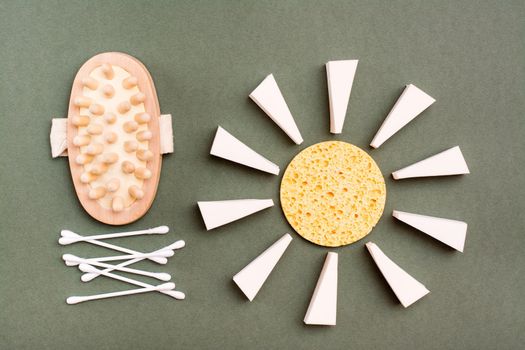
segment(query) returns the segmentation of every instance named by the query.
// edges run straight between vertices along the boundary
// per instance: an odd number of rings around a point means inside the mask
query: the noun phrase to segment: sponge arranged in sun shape
[[[386,199],[386,187],[382,173],[374,161],[366,152],[351,144],[339,141],[329,141],[312,145],[301,152],[291,161],[283,176],[280,193],[282,209],[289,223],[302,237],[318,245],[333,247],[350,244],[366,236],[374,227],[382,215]]]

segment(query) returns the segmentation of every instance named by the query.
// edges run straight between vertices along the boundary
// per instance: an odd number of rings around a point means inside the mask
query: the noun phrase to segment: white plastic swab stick
[[[131,284],[143,287],[145,288],[152,287],[151,285],[146,283],[129,278],[100,270],[88,264],[80,264],[79,269],[84,272],[98,274],[114,279]],[[185,299],[185,295],[183,292],[172,290],[161,291],[161,293],[168,295],[176,299],[181,300]]]
[[[94,239],[90,239],[85,241],[85,242],[103,247],[117,251],[129,254],[140,254],[141,252],[129,249],[112,244],[101,241]],[[167,258],[161,257],[151,257],[147,259],[155,262],[159,264],[166,264],[167,262]],[[68,235],[72,236],[77,234],[71,231],[70,230]]]
[[[83,258],[77,258],[76,262],[89,264],[95,266],[116,270],[133,274],[141,275],[154,278],[160,280],[165,281],[169,281],[171,278],[170,274],[166,273],[157,273],[136,269],[118,266],[104,263],[91,260],[81,259]]]
[[[161,292],[175,288],[174,283],[166,283],[154,286],[142,288],[123,291],[100,294],[88,296],[71,296],[66,299],[67,304],[76,304],[87,301],[109,298],[137,294],[144,293],[148,292],[157,291]]]
[[[185,242],[182,240],[178,240],[170,245],[160,249],[159,251],[164,250],[175,250],[183,248],[185,246]],[[99,274],[97,273],[85,273],[81,276],[81,280],[84,282],[88,282],[99,276]],[[121,267],[124,267],[135,263],[143,260],[145,259],[139,258],[135,258],[137,259],[132,259],[121,263],[115,266]],[[102,271],[106,272],[110,272],[114,269],[112,268],[108,268]]]
[[[467,230],[467,223],[460,221],[423,215],[410,213],[394,210],[392,215],[399,220],[419,230],[449,246],[463,253]]]
[[[387,140],[435,102],[435,99],[430,96],[423,91],[412,84],[408,84],[405,88],[403,92],[394,105],[376,134],[371,143],[370,146],[374,148],[378,148]]]
[[[369,242],[366,243],[366,247],[384,277],[401,303],[406,308],[429,293],[429,290],[422,284],[387,257],[376,244]]]
[[[397,180],[407,178],[422,177],[443,176],[469,174],[470,172],[459,146],[456,146],[425,159],[392,173],[393,178]]]
[[[284,253],[292,239],[292,237],[288,234],[286,234],[274,243],[233,277],[234,281],[250,301],[252,301]]]
[[[203,201],[197,202],[207,230],[210,230],[215,228],[232,222],[250,215],[274,205],[273,200],[271,199],[243,199],[239,200],[209,201]]]
[[[273,74],[269,74],[249,96],[288,136],[297,144],[301,144],[303,139],[291,113],[281,92],[274,78]]]
[[[210,152],[211,155],[225,159],[256,169],[276,175],[279,175],[279,167],[253,150],[221,127],[219,125]]]
[[[174,255],[174,252],[171,250],[164,250],[162,251],[149,253],[137,254],[133,254],[117,256],[99,257],[95,258],[91,258],[83,259],[85,258],[80,258],[72,254],[64,254],[62,257],[68,266],[75,266],[79,264],[80,259],[84,260],[102,262],[108,261],[125,260],[140,258],[146,259],[152,256],[170,257]]]
[[[142,230],[125,232],[104,234],[99,235],[87,236],[83,236],[69,230],[61,230],[61,236],[62,236],[59,240],[60,245],[66,245],[78,242],[80,241],[99,240],[139,235],[150,234],[164,234],[170,231],[168,226],[160,226],[158,227]]]
[[[340,134],[342,131],[347,111],[348,104],[355,74],[357,68],[358,60],[340,60],[336,61],[329,61],[326,66],[329,100],[330,112],[330,132],[336,134]]]
[[[304,324],[315,325],[336,325],[337,303],[338,262],[338,253],[330,252],[327,254],[323,268],[321,272],[304,319]]]

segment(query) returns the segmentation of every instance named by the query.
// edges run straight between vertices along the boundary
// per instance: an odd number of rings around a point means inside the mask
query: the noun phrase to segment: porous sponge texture
[[[386,199],[386,188],[383,176],[375,161],[365,152],[356,146],[340,141],[327,141],[310,146],[298,154],[289,164],[283,176],[280,191],[281,206],[288,221],[297,233],[311,242],[322,246],[335,247],[350,244],[366,236],[378,222],[383,212]]]

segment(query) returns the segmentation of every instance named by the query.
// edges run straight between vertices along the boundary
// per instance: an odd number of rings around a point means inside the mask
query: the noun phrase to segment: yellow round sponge
[[[302,237],[318,245],[333,247],[350,244],[366,236],[374,227],[382,215],[386,199],[386,186],[381,172],[374,160],[365,152],[356,146],[340,141],[327,141],[310,146],[299,153],[289,164],[282,179],[280,193],[282,209],[289,223]]]

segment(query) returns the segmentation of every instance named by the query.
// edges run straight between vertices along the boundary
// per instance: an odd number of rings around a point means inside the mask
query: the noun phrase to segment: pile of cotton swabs
[[[105,242],[103,240],[115,238],[149,234],[166,234],[169,230],[169,226],[161,226],[144,230],[87,236],[81,235],[69,230],[62,230],[59,242],[62,246],[80,242],[85,242],[117,251],[126,254],[112,256],[89,258],[82,258],[72,254],[64,254],[62,258],[67,266],[76,266],[84,273],[81,277],[82,282],[88,282],[101,275],[110,278],[141,287],[140,288],[87,296],[71,296],[66,299],[67,304],[75,304],[87,301],[136,294],[150,292],[158,292],[179,300],[185,299],[185,293],[175,290],[175,283],[170,282],[171,276],[167,273],[150,272],[127,267],[142,260],[147,259],[158,264],[166,264],[169,257],[173,256],[175,250],[185,247],[184,240],[179,240],[163,248],[147,253],[140,252]],[[112,271],[118,271],[150,277],[167,283],[155,285],[150,284],[116,274]],[[116,265],[112,264],[113,261],[124,261]]]

